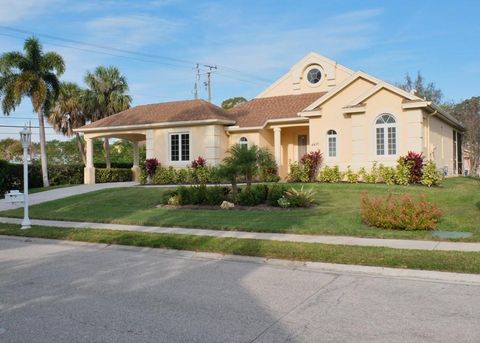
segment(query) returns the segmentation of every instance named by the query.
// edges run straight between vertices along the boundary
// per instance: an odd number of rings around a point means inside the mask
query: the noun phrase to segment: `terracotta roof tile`
[[[319,92],[315,93],[310,93],[295,95],[289,95],[260,98],[256,98],[235,107],[228,111],[236,121],[236,125],[243,127],[251,127],[262,126],[268,119],[274,119],[295,118],[299,116],[297,114],[326,93],[327,92]]]
[[[97,128],[121,126],[149,124],[158,123],[187,121],[212,119],[227,120],[233,120],[230,113],[215,105],[203,100],[186,100],[144,105],[137,106],[97,121],[83,127],[84,128]]]

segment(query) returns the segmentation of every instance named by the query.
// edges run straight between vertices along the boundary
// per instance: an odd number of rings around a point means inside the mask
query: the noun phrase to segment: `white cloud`
[[[121,16],[108,16],[95,19],[86,23],[86,27],[89,33],[90,37],[94,42],[108,45],[114,42],[122,48],[136,48],[144,46],[150,42],[155,42],[159,43],[170,40],[171,35],[182,25],[178,22],[164,19],[149,15],[125,15]]]
[[[53,6],[60,1],[57,0],[0,0],[0,23],[4,24],[16,22],[25,19],[33,17],[41,13],[45,10]]]

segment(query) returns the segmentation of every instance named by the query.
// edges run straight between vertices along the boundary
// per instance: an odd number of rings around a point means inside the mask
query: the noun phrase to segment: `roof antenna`
[[[194,99],[198,99],[198,81],[200,80],[200,76],[199,65],[197,62],[195,69],[196,69],[196,73],[194,87]]]
[[[207,65],[203,65],[208,68],[210,69],[206,72],[207,77],[207,81],[203,83],[206,87],[208,91],[208,101],[211,102],[211,73],[217,70],[217,66]]]

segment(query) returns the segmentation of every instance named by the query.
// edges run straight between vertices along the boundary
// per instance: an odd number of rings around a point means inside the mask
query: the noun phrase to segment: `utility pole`
[[[198,83],[200,79],[200,76],[199,65],[197,62],[195,69],[196,69],[196,73],[194,87],[194,99],[198,99]]]
[[[207,81],[205,83],[206,88],[207,86],[208,94],[208,101],[211,102],[211,75],[214,70],[217,70],[217,66],[205,65],[203,66],[209,69],[206,73],[207,77]]]

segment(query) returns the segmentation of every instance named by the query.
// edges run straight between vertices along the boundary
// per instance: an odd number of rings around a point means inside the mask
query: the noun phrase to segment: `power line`
[[[125,49],[121,49],[113,47],[100,45],[92,43],[88,43],[47,34],[33,32],[8,26],[0,25],[0,28],[11,31],[25,34],[41,36],[49,39],[62,41],[64,42],[76,44],[93,47],[97,49],[113,51],[133,55],[156,59],[154,60],[161,59],[168,60],[174,62],[184,64],[189,68],[190,68],[198,62],[154,54],[144,53]],[[272,81],[234,68],[222,65],[217,64],[220,68],[226,69],[239,74],[242,74],[250,78],[258,80],[265,83],[271,83]],[[117,57],[132,58],[126,56],[120,55],[112,55]],[[98,51],[89,51],[92,52],[103,53]],[[76,48],[69,46],[64,46],[71,48]],[[203,64],[209,64],[207,63],[202,63]]]

